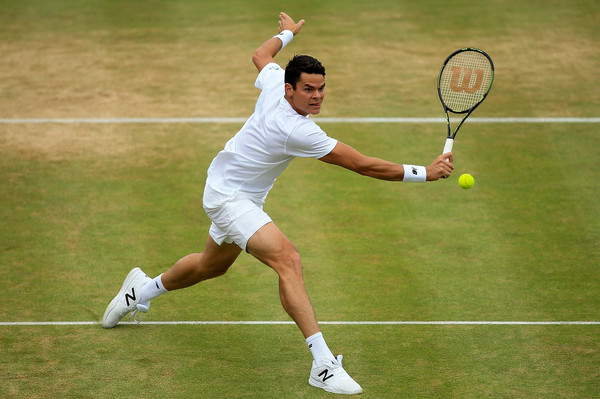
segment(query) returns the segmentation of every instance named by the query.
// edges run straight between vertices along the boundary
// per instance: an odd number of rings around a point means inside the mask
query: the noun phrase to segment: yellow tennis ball
[[[473,186],[475,182],[473,176],[469,174],[463,174],[459,177],[458,181],[459,185],[464,189],[469,189]]]

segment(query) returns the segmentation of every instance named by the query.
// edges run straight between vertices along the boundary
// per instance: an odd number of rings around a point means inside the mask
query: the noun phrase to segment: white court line
[[[183,117],[181,118],[7,118],[0,118],[0,124],[121,124],[144,123],[163,123],[167,124],[178,123],[244,123],[248,118],[228,117],[215,117],[209,118],[195,117]],[[468,119],[469,123],[600,123],[600,117],[498,117],[494,118],[480,117],[473,117]],[[313,119],[319,123],[444,123],[446,118],[438,117],[434,118],[418,117],[395,118],[375,117],[354,118],[316,117]],[[451,121],[456,122],[461,118],[451,118]]]
[[[600,325],[600,321],[320,321],[319,325]],[[121,322],[120,324],[172,325],[294,325],[294,321],[142,321],[141,323],[133,322]],[[0,322],[0,326],[72,326],[99,325],[99,322],[83,321],[76,321],[68,322],[64,321],[46,322]]]

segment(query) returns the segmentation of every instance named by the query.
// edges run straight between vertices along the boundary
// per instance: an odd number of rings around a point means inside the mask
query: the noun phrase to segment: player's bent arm
[[[274,58],[281,48],[282,44],[281,40],[275,37],[270,39],[263,43],[260,47],[256,49],[252,57],[252,61],[256,67],[259,72],[268,64],[274,62]]]
[[[259,72],[267,65],[272,62],[274,62],[274,58],[282,48],[283,44],[282,40],[276,37],[274,37],[264,42],[264,43],[256,49],[252,57],[252,60]],[[294,36],[298,34],[305,22],[304,18],[297,23],[285,13],[281,12],[279,16],[279,34],[285,30],[291,31]]]

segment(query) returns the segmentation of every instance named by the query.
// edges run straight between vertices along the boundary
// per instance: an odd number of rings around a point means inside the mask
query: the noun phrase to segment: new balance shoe
[[[103,328],[111,328],[118,324],[122,318],[131,313],[134,317],[138,311],[147,312],[150,305],[149,302],[140,303],[140,299],[141,289],[144,284],[151,280],[141,269],[136,267],[129,272],[119,292],[110,303],[106,309],[102,321]]]
[[[354,381],[342,367],[342,362],[343,356],[339,355],[336,360],[326,360],[319,362],[313,361],[309,382],[311,386],[323,389],[328,392],[340,394],[345,394],[350,395],[363,393],[360,385]]]

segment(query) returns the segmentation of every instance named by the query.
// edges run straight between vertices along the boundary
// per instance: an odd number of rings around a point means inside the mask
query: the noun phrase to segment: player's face
[[[315,115],[320,113],[321,108],[324,97],[325,81],[325,77],[320,74],[309,74],[302,72],[295,89],[289,84],[285,84],[286,93],[286,97],[295,111],[304,116],[309,115],[307,114]]]

